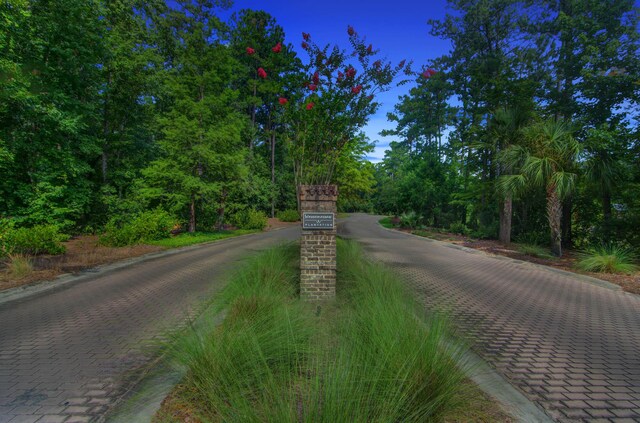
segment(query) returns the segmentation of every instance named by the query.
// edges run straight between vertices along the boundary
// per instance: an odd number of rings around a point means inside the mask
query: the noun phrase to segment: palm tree
[[[558,257],[562,255],[562,234],[561,230],[562,208],[562,200],[568,196],[574,189],[577,174],[570,172],[575,165],[580,149],[578,142],[572,137],[569,126],[561,120],[550,119],[534,123],[522,129],[523,145],[515,145],[507,148],[501,156],[502,162],[514,169],[518,169],[518,173],[501,177],[498,186],[501,191],[513,193],[521,192],[528,187],[545,188],[547,204],[546,208],[551,240],[551,252]]]

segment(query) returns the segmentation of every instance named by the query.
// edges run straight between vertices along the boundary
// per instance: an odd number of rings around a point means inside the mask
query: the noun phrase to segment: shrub
[[[421,220],[421,216],[413,211],[403,213],[400,217],[400,226],[404,228],[415,228],[419,225]]]
[[[287,222],[295,222],[300,220],[300,215],[297,210],[293,209],[290,209],[286,210],[277,212],[276,216],[280,221]]]
[[[112,218],[106,226],[104,235],[100,237],[100,242],[105,245],[116,247],[136,244],[166,238],[170,236],[170,232],[176,224],[175,218],[165,211],[160,209],[157,209],[143,212],[132,218],[129,222],[119,224],[117,218]]]
[[[465,236],[470,234],[471,230],[464,224],[459,222],[455,222],[455,223],[450,224],[449,229],[450,232],[456,234],[465,235]]]
[[[59,227],[52,225],[37,225],[30,228],[23,227],[19,228],[8,227],[0,235],[0,249],[5,254],[10,255],[14,254],[25,255],[52,254],[53,255],[65,253],[66,249],[62,242],[68,240],[68,236],[59,232]]]
[[[264,212],[253,209],[248,209],[237,212],[234,217],[233,221],[238,228],[245,229],[255,229],[260,230],[264,229],[267,225],[267,217]]]
[[[582,270],[592,272],[619,273],[632,273],[638,270],[638,266],[633,263],[636,257],[631,249],[613,244],[598,247],[581,254],[581,257],[576,266]]]

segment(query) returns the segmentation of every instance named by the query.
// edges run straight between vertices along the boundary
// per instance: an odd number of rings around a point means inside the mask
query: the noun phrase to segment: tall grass
[[[340,292],[343,303],[335,319],[337,349],[327,351],[325,370],[314,380],[313,405],[308,421],[334,422],[339,421],[394,421],[413,422],[438,421],[464,403],[465,375],[459,366],[463,361],[464,348],[453,340],[445,320],[436,316],[430,318],[423,316],[417,303],[412,299],[396,276],[384,266],[365,260],[359,246],[352,242],[340,242],[339,246]]]
[[[636,258],[631,249],[618,246],[614,244],[610,244],[594,248],[582,254],[576,266],[582,270],[592,272],[619,273],[632,273],[638,270],[638,266],[634,264]]]
[[[223,324],[215,325],[210,317],[204,319],[204,324],[182,336],[173,344],[173,355],[177,362],[187,367],[186,389],[182,390],[202,421],[247,422],[353,422],[365,421],[412,422],[440,421],[467,403],[468,397],[463,369],[459,367],[465,349],[451,339],[451,333],[444,320],[436,317],[427,318],[394,275],[384,267],[365,260],[359,247],[353,242],[338,242],[339,301],[319,308],[297,300],[297,246],[287,246],[268,251],[249,260],[235,275],[210,311],[227,310]]]
[[[16,279],[20,279],[25,277],[29,275],[33,272],[33,264],[30,257],[26,255],[20,254],[11,254],[7,257],[9,258],[8,267],[8,272],[11,278]]]

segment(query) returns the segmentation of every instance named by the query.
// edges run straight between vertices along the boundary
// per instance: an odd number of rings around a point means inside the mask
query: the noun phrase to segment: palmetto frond
[[[575,187],[575,182],[578,176],[574,173],[566,172],[562,171],[558,171],[553,174],[550,179],[549,183],[553,185],[557,194],[560,199],[564,199],[570,194],[572,193]]]

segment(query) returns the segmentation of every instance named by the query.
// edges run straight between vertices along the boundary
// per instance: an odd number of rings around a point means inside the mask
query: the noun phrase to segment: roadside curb
[[[519,389],[514,386],[502,375],[478,354],[470,350],[465,352],[463,359],[466,363],[470,364],[472,369],[467,375],[480,389],[498,401],[505,411],[515,418],[520,422],[533,423],[552,423],[553,419],[548,416],[545,412],[532,401],[527,398]]]
[[[227,242],[245,237],[253,236],[268,232],[257,232],[255,233],[245,234],[218,240],[210,241],[183,247],[174,248],[146,254],[136,257],[120,260],[110,264],[106,264],[83,270],[76,274],[68,273],[60,275],[53,279],[45,281],[41,281],[31,284],[19,287],[13,288],[0,292],[0,305],[26,298],[47,292],[61,289],[67,286],[110,273],[117,270],[140,263],[173,255],[189,251],[212,244],[218,244]],[[269,232],[272,232],[287,228],[279,228]]]
[[[567,276],[573,277],[587,283],[606,289],[623,292],[626,294],[635,295],[626,292],[618,285],[599,279],[593,277],[556,268],[544,265],[516,259],[509,257],[489,253],[479,250],[429,238],[384,227],[378,222],[379,227],[387,231],[408,236],[415,237],[430,242],[437,243],[445,247],[459,250],[478,255],[482,255],[499,260],[506,261],[516,264],[533,267],[539,269]]]

